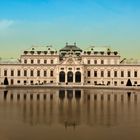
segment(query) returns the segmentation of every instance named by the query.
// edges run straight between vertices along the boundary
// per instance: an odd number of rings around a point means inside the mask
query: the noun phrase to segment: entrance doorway
[[[67,82],[73,82],[73,72],[69,71],[67,74]]]
[[[80,73],[79,71],[75,73],[75,82],[80,83],[81,81],[81,71]]]

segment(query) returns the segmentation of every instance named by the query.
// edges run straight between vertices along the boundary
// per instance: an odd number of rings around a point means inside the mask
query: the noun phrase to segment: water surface
[[[0,90],[0,140],[47,140],[45,139],[52,140],[103,140],[117,140],[121,139],[126,140],[133,140],[131,139],[140,140],[140,91],[112,90],[99,90],[92,89],[88,90],[72,89],[23,89],[13,89],[11,90]]]

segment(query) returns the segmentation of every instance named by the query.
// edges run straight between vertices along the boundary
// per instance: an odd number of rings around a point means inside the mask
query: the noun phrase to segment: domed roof
[[[83,50],[76,46],[76,43],[73,44],[75,45],[68,45],[66,42],[66,46],[64,48],[60,49],[60,53],[62,51],[78,51],[83,52],[81,51]]]

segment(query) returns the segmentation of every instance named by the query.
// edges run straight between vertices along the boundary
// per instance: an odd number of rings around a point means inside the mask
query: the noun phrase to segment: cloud
[[[12,20],[0,20],[0,30],[3,30],[8,28],[14,24],[14,21]]]

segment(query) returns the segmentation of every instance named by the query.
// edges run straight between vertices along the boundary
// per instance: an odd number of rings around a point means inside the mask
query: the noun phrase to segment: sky
[[[78,47],[85,48],[92,46],[107,46],[112,48],[112,50],[117,50],[122,57],[131,58],[135,58],[140,59],[140,0],[0,0],[0,57],[11,57],[15,58],[20,56],[23,51],[29,48],[33,45],[40,46],[44,46],[51,45],[57,49],[64,47],[66,43],[72,44],[76,42]]]

